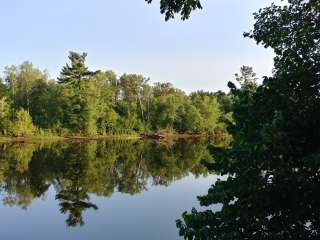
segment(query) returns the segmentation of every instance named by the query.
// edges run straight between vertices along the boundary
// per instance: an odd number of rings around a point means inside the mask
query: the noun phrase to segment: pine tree
[[[64,93],[66,97],[65,106],[65,113],[64,122],[67,128],[70,128],[72,132],[83,134],[89,134],[91,135],[96,134],[96,121],[97,117],[96,110],[96,106],[97,100],[94,94],[94,90],[90,81],[95,74],[99,73],[90,71],[85,64],[87,54],[85,53],[80,54],[74,52],[70,52],[69,58],[71,62],[71,65],[67,64],[64,66],[58,79],[58,81],[64,88]]]

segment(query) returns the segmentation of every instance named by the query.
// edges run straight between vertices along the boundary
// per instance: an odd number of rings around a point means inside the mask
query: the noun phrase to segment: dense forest
[[[85,136],[119,134],[146,133],[164,132],[197,134],[202,133],[222,133],[225,128],[224,121],[231,118],[232,97],[224,92],[208,92],[202,91],[194,92],[188,95],[181,90],[175,88],[169,83],[160,83],[150,84],[149,79],[137,74],[124,74],[119,77],[112,71],[90,71],[85,63],[87,53],[82,54],[70,52],[69,58],[70,63],[63,67],[57,80],[50,79],[47,72],[34,67],[31,62],[25,62],[18,66],[12,66],[6,67],[3,76],[0,80],[0,135],[11,136],[56,135],[80,135]]]

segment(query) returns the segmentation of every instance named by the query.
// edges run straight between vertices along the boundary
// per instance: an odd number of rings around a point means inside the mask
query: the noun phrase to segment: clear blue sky
[[[130,73],[139,73],[151,78],[151,82],[164,81],[172,82],[175,86],[188,92],[199,89],[210,90],[226,90],[227,81],[234,79],[234,75],[242,65],[252,65],[259,76],[270,75],[273,64],[271,51],[257,45],[251,40],[242,38],[243,32],[251,29],[254,22],[252,13],[262,7],[270,5],[271,0],[203,0],[203,10],[193,13],[190,20],[183,22],[178,19],[166,23],[159,11],[159,0],[154,0],[154,4],[148,5],[142,0],[56,0],[52,1],[36,0],[2,0],[0,4],[1,37],[0,42],[0,69],[3,70],[6,65],[19,64],[26,60],[32,61],[36,67],[48,70],[52,78],[57,77],[62,66],[66,63],[69,50],[88,52],[88,64],[91,69],[113,70],[119,75],[125,72]]]

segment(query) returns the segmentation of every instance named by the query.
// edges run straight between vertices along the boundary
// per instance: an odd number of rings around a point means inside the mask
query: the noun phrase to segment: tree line
[[[10,136],[27,136],[47,134],[67,135],[65,134],[92,135],[146,133],[153,133],[158,131],[184,133],[202,133],[206,132],[213,133],[224,129],[224,119],[231,118],[231,109],[232,101],[229,95],[221,91],[213,92],[197,91],[188,95],[184,92],[174,87],[169,83],[160,83],[150,84],[148,78],[138,74],[124,74],[119,77],[112,71],[91,71],[85,64],[87,53],[70,52],[69,58],[70,62],[62,68],[60,75],[57,79],[50,79],[47,72],[34,67],[31,62],[25,62],[18,66],[12,66],[6,67],[3,75],[0,79],[0,134]]]

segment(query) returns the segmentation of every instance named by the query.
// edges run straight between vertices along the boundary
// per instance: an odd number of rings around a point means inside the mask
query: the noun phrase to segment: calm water
[[[92,141],[88,142],[65,142],[50,144],[30,144],[22,143],[0,144],[0,183],[1,201],[0,210],[1,214],[0,225],[1,239],[114,239],[180,239],[174,221],[179,218],[184,211],[195,207],[200,208],[196,199],[197,195],[205,194],[210,185],[216,181],[216,176],[208,173],[205,167],[201,164],[201,160],[212,161],[211,157],[204,142],[178,141],[174,143],[167,144],[145,141]]]

